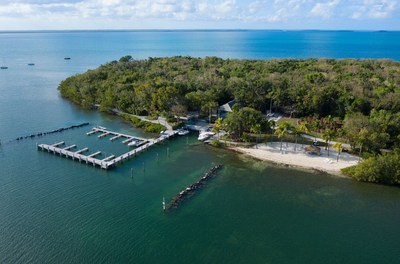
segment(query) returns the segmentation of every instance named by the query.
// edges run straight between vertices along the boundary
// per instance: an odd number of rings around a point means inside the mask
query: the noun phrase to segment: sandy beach
[[[321,146],[321,155],[312,155],[305,152],[304,150],[305,144],[302,149],[300,144],[297,144],[295,151],[295,144],[291,143],[286,144],[284,141],[282,152],[280,149],[281,142],[273,142],[266,144],[258,144],[257,149],[255,146],[251,148],[237,147],[232,147],[233,150],[237,151],[258,159],[286,165],[318,170],[333,174],[340,175],[342,170],[340,169],[355,165],[358,163],[359,158],[353,155],[346,153],[341,153],[339,160],[337,162],[337,151],[330,147],[329,156],[327,151]]]

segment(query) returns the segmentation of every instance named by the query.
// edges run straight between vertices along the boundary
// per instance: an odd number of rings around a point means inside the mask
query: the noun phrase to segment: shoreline
[[[294,143],[288,143],[287,148],[285,142],[281,153],[280,148],[280,142],[274,142],[266,144],[258,144],[257,148],[254,146],[250,148],[230,146],[226,148],[234,151],[256,159],[258,160],[270,162],[274,164],[287,166],[295,168],[300,168],[329,174],[342,177],[348,177],[341,172],[341,169],[356,165],[358,162],[358,157],[347,153],[341,153],[339,161],[337,163],[337,151],[333,149],[330,149],[330,155],[327,157],[327,150],[321,148],[321,156],[306,154],[299,143],[294,151]]]

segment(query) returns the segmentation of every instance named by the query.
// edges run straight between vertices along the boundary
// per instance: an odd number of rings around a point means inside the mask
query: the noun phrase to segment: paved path
[[[158,119],[154,120],[147,119],[147,116],[141,116],[131,115],[141,119],[142,120],[153,123],[158,124],[160,124],[166,127],[167,131],[173,131],[173,130],[172,126],[168,123],[165,117],[158,117]]]
[[[118,114],[123,114],[121,113],[127,114],[131,116],[133,116],[145,121],[157,124],[160,124],[166,127],[167,131],[168,131],[172,132],[173,130],[172,126],[168,123],[165,117],[158,117],[158,119],[154,120],[147,119],[147,116],[142,116],[126,113],[123,112],[117,109],[113,109],[114,112]]]

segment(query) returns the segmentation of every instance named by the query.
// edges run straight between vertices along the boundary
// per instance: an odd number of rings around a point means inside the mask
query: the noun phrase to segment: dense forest
[[[235,99],[234,111],[219,126],[227,131],[238,140],[245,139],[251,133],[265,133],[275,128],[261,117],[270,110],[283,113],[288,116],[302,118],[296,129],[303,132],[313,131],[323,137],[328,141],[337,138],[350,144],[353,150],[368,159],[367,163],[378,162],[382,157],[400,163],[398,152],[392,150],[400,146],[400,63],[388,60],[320,59],[290,59],[256,60],[223,59],[215,57],[198,58],[188,57],[154,58],[143,60],[135,60],[130,56],[126,56],[117,61],[113,61],[93,70],[67,78],[60,84],[59,89],[63,96],[84,107],[99,105],[101,110],[116,108],[124,112],[137,115],[166,116],[183,115],[189,111],[199,111],[206,115],[218,106]],[[361,172],[348,172],[362,181],[370,179]],[[389,181],[379,178],[370,181],[399,184],[400,180]],[[283,132],[289,129],[280,128]],[[294,126],[290,131],[296,131]]]

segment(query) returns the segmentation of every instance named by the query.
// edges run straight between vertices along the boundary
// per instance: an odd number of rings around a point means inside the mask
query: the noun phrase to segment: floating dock
[[[119,156],[112,155],[103,159],[97,159],[96,156],[100,155],[102,151],[98,151],[88,155],[81,154],[89,150],[88,148],[84,148],[74,152],[70,150],[76,147],[76,144],[72,145],[65,148],[59,148],[66,143],[63,141],[50,145],[46,144],[38,144],[37,146],[39,150],[50,152],[54,154],[58,154],[63,157],[71,158],[80,162],[84,162],[87,164],[92,164],[93,166],[97,166],[103,169],[107,169],[120,163],[128,159],[137,155],[150,147],[178,134],[178,131],[172,131],[164,133],[157,139],[146,139],[133,136],[110,131],[104,128],[94,127],[91,132],[86,133],[87,135],[91,135],[98,132],[102,132],[101,136],[107,133],[107,135],[114,135],[114,137],[123,137],[127,138],[126,143],[132,141],[132,139],[138,139],[146,142],[138,147]]]

